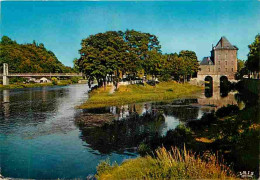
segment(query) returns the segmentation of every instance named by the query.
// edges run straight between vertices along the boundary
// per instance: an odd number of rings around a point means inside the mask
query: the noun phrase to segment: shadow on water
[[[103,154],[107,154],[112,152],[123,153],[127,150],[127,151],[134,152],[136,151],[139,144],[145,140],[151,141],[154,136],[161,133],[161,128],[165,121],[164,115],[158,114],[153,114],[155,115],[149,113],[136,118],[131,118],[124,120],[116,121],[112,124],[105,124],[104,126],[100,127],[85,128],[81,127],[82,133],[81,137],[83,141],[84,141],[93,149],[98,151]]]

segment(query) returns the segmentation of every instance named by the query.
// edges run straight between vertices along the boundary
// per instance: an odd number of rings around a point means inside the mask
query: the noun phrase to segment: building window
[[[219,63],[220,66],[220,61],[218,61]]]
[[[232,67],[232,71],[233,73],[233,69]]]
[[[226,71],[227,73],[227,69],[226,67]]]
[[[220,68],[218,68],[219,73],[220,72]]]
[[[227,61],[225,61],[225,62],[227,66]]]

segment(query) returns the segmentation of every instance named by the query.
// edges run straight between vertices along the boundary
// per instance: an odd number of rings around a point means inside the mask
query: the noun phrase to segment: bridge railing
[[[82,76],[82,73],[10,73],[6,76],[11,77],[27,77],[36,76],[37,78],[37,76],[41,77],[39,76],[45,77],[49,77],[54,76],[52,77],[59,76],[57,77],[62,76]],[[3,74],[0,74],[0,76],[3,76]]]

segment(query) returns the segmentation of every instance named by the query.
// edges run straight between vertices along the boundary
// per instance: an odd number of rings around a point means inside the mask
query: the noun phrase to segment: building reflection
[[[229,92],[227,89],[221,89],[217,87],[213,88],[205,88],[204,92],[204,96],[199,97],[198,100],[198,104],[202,106],[207,106],[205,107],[209,108],[213,110],[216,110],[224,106],[231,105],[238,105],[237,101],[235,97],[236,92],[232,91]]]

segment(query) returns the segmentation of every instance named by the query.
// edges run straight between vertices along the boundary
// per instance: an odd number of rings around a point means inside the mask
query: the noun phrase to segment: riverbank
[[[17,83],[17,84],[4,85],[0,84],[0,90],[3,89],[1,90],[9,89],[13,89],[28,88],[39,87],[50,86],[54,86],[54,84],[52,83],[32,83],[34,84],[30,83],[26,84],[21,83]],[[57,85],[59,86],[63,86],[71,84],[73,84],[71,80],[63,80],[59,81]]]
[[[172,147],[170,151],[168,151],[163,147],[158,149],[157,149],[155,153],[156,157],[149,156],[141,157],[134,159],[127,160],[120,165],[115,164],[111,165],[109,161],[104,161],[99,164],[97,168],[97,179],[104,180],[112,179],[116,180],[125,179],[228,179],[236,179],[234,173],[225,165],[218,162],[217,156],[213,154],[209,156],[204,156],[200,157],[189,151],[184,148],[182,151],[177,148]]]
[[[196,86],[188,84],[181,84],[174,81],[169,82],[162,82],[155,86],[151,86],[147,84],[143,85],[123,85],[118,88],[113,94],[110,94],[112,86],[107,86],[105,90],[102,86],[102,88],[97,89],[93,91],[89,94],[90,96],[88,100],[83,104],[78,107],[82,109],[98,108],[102,107],[122,105],[142,102],[151,101],[163,101],[182,97],[190,95],[202,89],[201,87]]]

